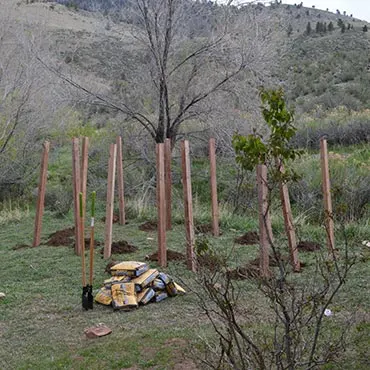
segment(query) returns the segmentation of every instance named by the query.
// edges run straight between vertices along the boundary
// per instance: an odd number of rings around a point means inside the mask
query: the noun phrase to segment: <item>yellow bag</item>
[[[137,288],[137,291],[140,291],[146,287],[153,281],[154,281],[159,274],[158,270],[154,269],[150,269],[144,273],[140,276],[131,280],[131,282],[135,284]]]
[[[149,267],[146,263],[133,261],[124,261],[122,262],[117,264],[111,267],[111,274],[115,276],[120,276],[125,275],[133,277],[135,277],[139,276],[149,269]]]
[[[105,305],[111,305],[112,301],[112,296],[111,289],[104,287],[102,287],[98,292],[96,296],[95,297],[95,301],[98,303]]]
[[[108,279],[104,280],[104,285],[105,287],[110,289],[112,285],[113,284],[118,283],[122,282],[120,283],[130,282],[130,277],[126,276],[114,276]]]
[[[174,285],[176,289],[178,294],[185,294],[186,292],[182,287],[175,282],[174,281]]]
[[[143,304],[145,305],[151,301],[155,295],[155,291],[151,288],[146,288],[136,295],[138,296],[137,297],[138,303]]]
[[[132,283],[116,283],[118,284],[113,284],[111,289],[112,291],[112,305],[115,310],[120,309],[127,309],[136,308],[138,305],[135,290],[135,285]]]

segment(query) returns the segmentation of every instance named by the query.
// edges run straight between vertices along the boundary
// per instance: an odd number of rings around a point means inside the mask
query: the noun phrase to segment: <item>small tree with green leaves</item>
[[[233,138],[233,146],[236,153],[236,161],[240,164],[247,170],[254,170],[258,164],[265,164],[271,169],[276,169],[276,162],[280,163],[284,165],[289,160],[295,160],[301,155],[302,151],[292,147],[290,142],[297,130],[293,123],[293,111],[289,110],[284,99],[284,94],[282,89],[274,90],[268,90],[262,89],[260,94],[262,103],[262,115],[270,130],[270,134],[268,138],[264,138],[255,132],[247,136],[236,134]],[[293,180],[297,179],[297,174],[291,169],[287,168],[283,174],[279,171],[272,170],[270,174],[276,179],[286,181],[289,179]]]

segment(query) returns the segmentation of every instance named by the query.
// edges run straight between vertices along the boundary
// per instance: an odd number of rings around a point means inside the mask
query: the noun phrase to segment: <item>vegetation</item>
[[[0,291],[7,295],[0,302],[0,368],[180,368],[207,367],[298,368],[320,366],[324,369],[366,367],[369,328],[367,283],[369,247],[370,195],[370,77],[368,24],[342,12],[334,14],[299,4],[292,6],[278,1],[266,7],[259,2],[240,7],[209,2],[133,0],[111,1],[87,0],[61,1],[56,4],[38,4],[37,0],[4,5],[0,16]],[[197,235],[198,254],[213,263],[202,265],[198,275],[190,274],[182,263],[170,262],[167,271],[187,286],[188,295],[130,312],[111,312],[98,305],[88,314],[80,308],[80,260],[73,253],[73,237],[68,246],[46,246],[49,233],[72,226],[71,137],[86,136],[90,138],[88,189],[98,191],[97,239],[103,241],[108,149],[118,134],[123,137],[127,226],[114,225],[114,241],[125,239],[140,248],[132,255],[114,255],[112,259],[142,260],[157,249],[156,232],[148,234],[137,229],[142,222],[155,220],[155,144],[170,136],[173,144],[173,174],[174,229],[168,233],[168,248],[184,253],[185,246],[180,158],[177,140],[190,138],[195,225],[210,223],[208,137],[216,137],[218,183],[222,236]],[[298,239],[325,245],[318,143],[323,135],[328,141],[337,248],[341,258],[328,261],[324,250],[300,254],[303,272],[294,275],[286,262],[287,249],[279,203],[273,196],[269,206],[272,215],[274,279],[262,281],[245,269],[258,255],[258,245],[239,246],[234,239],[247,231],[257,231],[257,195],[254,174],[247,171],[266,161],[273,167],[276,156],[284,161]],[[42,246],[31,249],[41,145],[45,139],[51,142]],[[82,330],[101,321],[113,328],[113,334],[98,341],[87,341]],[[95,290],[104,281],[106,263],[96,249]],[[271,91],[271,86],[281,86],[285,92],[285,101],[281,90]],[[325,316],[325,309],[331,309],[332,316]]]

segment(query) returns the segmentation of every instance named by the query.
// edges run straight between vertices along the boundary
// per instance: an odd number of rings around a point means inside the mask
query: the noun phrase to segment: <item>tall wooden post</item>
[[[80,209],[79,194],[81,187],[81,181],[80,177],[81,173],[80,171],[79,148],[79,138],[72,138],[72,161],[73,183],[74,210],[75,232],[75,253],[80,256],[81,252],[81,237],[80,220],[79,222],[80,216]]]
[[[80,178],[80,191],[82,194],[82,216],[81,229],[81,233],[80,237],[84,242],[84,237],[85,233],[84,231],[85,225],[86,203],[87,180],[88,166],[88,151],[89,141],[88,137],[83,137],[82,141],[81,160],[81,165],[80,169],[81,173]]]
[[[269,245],[270,247],[269,236],[271,237],[271,225],[269,230],[268,222],[270,224],[270,219],[268,211],[268,197],[267,174],[267,169],[266,165],[257,165],[257,182],[258,192],[259,214],[259,228],[260,250],[260,275],[265,278],[270,276],[269,261]]]
[[[188,269],[194,272],[196,271],[196,258],[194,250],[195,241],[194,224],[193,217],[192,194],[191,178],[190,159],[189,141],[185,140],[181,142],[182,171],[182,178],[184,197],[185,222],[186,232],[186,241],[187,245],[186,249],[187,261],[187,265]]]
[[[165,167],[165,145],[162,143],[156,145],[156,159],[157,181],[157,212],[158,224],[157,228],[158,238],[158,259],[160,267],[166,267],[167,265],[166,235],[166,208]]]
[[[166,229],[171,231],[172,227],[172,190],[172,185],[171,162],[172,153],[171,148],[171,139],[167,138],[164,144],[164,153],[165,175],[165,184],[166,206]]]
[[[125,209],[124,186],[123,167],[123,163],[122,144],[122,140],[121,136],[118,136],[116,140],[117,150],[117,177],[118,187],[119,209],[119,224],[124,226],[126,222]]]
[[[295,272],[300,272],[300,262],[298,257],[298,253],[296,237],[295,231],[294,227],[290,201],[288,188],[286,183],[280,181],[280,195],[283,213],[284,218],[285,230],[287,235],[290,252],[290,256],[292,267]],[[281,173],[284,173],[284,168],[281,162],[277,159],[276,164]]]
[[[106,212],[105,231],[104,259],[108,259],[111,255],[112,234],[113,222],[114,200],[115,178],[116,162],[117,148],[117,144],[110,144],[110,152],[108,168],[107,194]]]
[[[39,246],[41,241],[42,220],[44,209],[45,193],[46,189],[47,175],[48,160],[50,145],[48,141],[45,141],[43,145],[43,152],[41,158],[41,164],[39,181],[38,190],[38,195],[36,212],[34,232],[34,237],[32,246],[35,247]]]
[[[327,247],[329,252],[333,253],[335,249],[334,226],[332,207],[331,192],[330,183],[329,168],[328,153],[327,146],[327,142],[325,138],[321,138],[320,141],[321,170],[322,172],[322,183],[323,197],[325,213],[325,222],[327,238]]]
[[[216,165],[216,154],[215,139],[210,137],[209,144],[209,150],[210,168],[211,196],[212,218],[212,227],[213,235],[217,237],[220,233],[219,228],[219,210],[218,205],[217,188]]]

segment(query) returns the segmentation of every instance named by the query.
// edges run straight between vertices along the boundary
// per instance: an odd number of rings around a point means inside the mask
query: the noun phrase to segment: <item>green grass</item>
[[[33,214],[24,216],[21,221],[7,223],[0,231],[0,290],[6,292],[6,298],[0,302],[0,367],[6,369],[120,369],[136,366],[140,369],[172,369],[176,363],[183,362],[200,343],[199,335],[210,336],[212,331],[205,317],[201,315],[194,294],[176,297],[157,304],[151,304],[131,312],[115,312],[110,308],[94,304],[94,310],[85,312],[81,308],[81,275],[80,258],[74,255],[73,247],[52,247],[44,246],[15,250],[11,247],[23,243],[28,244],[32,242]],[[370,239],[367,225],[349,225],[349,237],[353,253],[358,255],[359,261],[352,273],[345,288],[338,296],[335,305],[337,311],[348,314],[354,314],[355,325],[347,363],[356,365],[355,358],[359,357],[359,365],[366,354],[366,335],[369,331],[367,284],[369,252],[360,243],[362,238]],[[237,218],[233,224],[234,228],[223,227],[223,235],[218,239],[209,237],[210,242],[215,250],[231,254],[230,266],[238,266],[257,256],[259,246],[239,246],[234,244],[233,239],[248,230],[256,230],[256,220],[246,219],[243,224]],[[113,255],[113,259],[145,260],[145,256],[156,250],[156,233],[148,233],[137,230],[141,221],[133,219],[125,226],[114,225],[114,240],[126,240],[140,248],[134,255]],[[268,315],[268,307],[263,308],[256,292],[251,285],[247,307],[256,312],[254,325],[257,330],[265,326],[264,315]],[[73,222],[71,215],[63,219],[54,218],[51,213],[46,213],[44,218],[43,243],[51,232],[72,226]],[[183,224],[177,224],[167,236],[168,249],[184,252],[185,238]],[[113,329],[113,333],[106,337],[93,340],[86,339],[83,333],[84,329],[101,322]],[[193,278],[182,263],[171,263],[165,270],[186,284],[192,284]],[[313,225],[304,225],[300,231],[302,238],[324,243],[325,237],[323,230]],[[96,290],[108,275],[104,273],[106,262],[97,249],[95,255],[95,278],[94,289]],[[314,266],[314,257],[309,254],[301,254],[301,259],[307,263],[306,271],[297,277],[304,280]],[[104,224],[98,221],[96,229],[96,239],[103,240]],[[273,220],[275,234],[282,229],[280,218],[276,215]],[[277,236],[279,244],[284,242],[284,238]],[[339,236],[338,243],[343,244]]]

